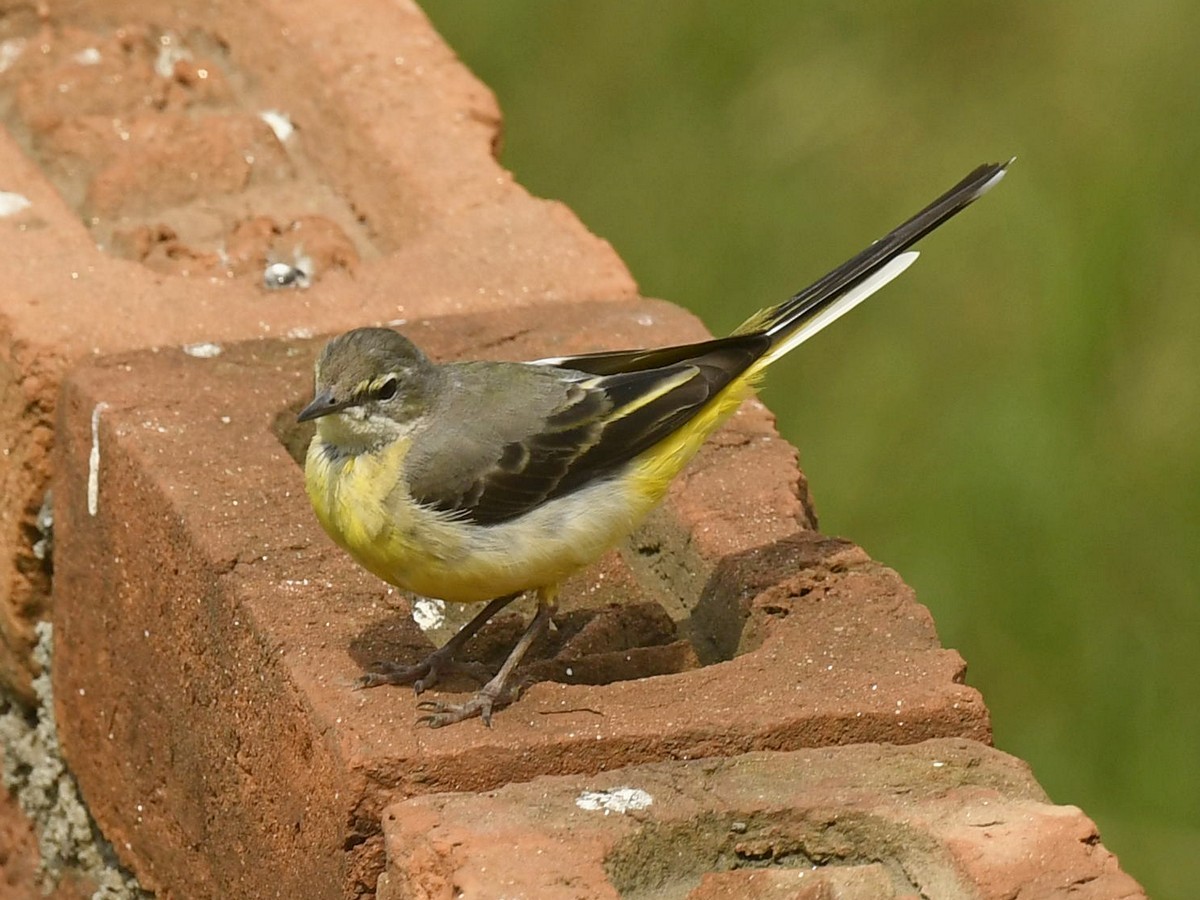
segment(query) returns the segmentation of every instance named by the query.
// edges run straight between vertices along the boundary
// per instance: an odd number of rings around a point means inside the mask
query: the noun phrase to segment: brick
[[[307,390],[315,344],[285,339],[398,320],[438,357],[520,357],[704,337],[695,320],[666,305],[639,301],[625,266],[562,205],[529,198],[493,160],[501,129],[494,99],[453,57],[414,5],[390,0],[216,2],[168,10],[138,1],[16,9],[0,26],[36,47],[0,75],[0,172],[33,206],[0,222],[0,423],[12,437],[0,464],[0,688],[27,689],[29,626],[48,612],[48,570],[32,555],[33,525],[56,439],[56,702],[64,749],[100,826],[146,885],[165,897],[369,896],[385,870],[384,809],[436,791],[482,792],[549,774],[596,773],[624,765],[872,740],[907,743],[945,734],[988,740],[988,716],[956,653],[940,649],[930,618],[897,576],[848,543],[818,535],[806,483],[761,405],[749,402],[675,486],[666,505],[629,543],[567,585],[557,639],[536,650],[533,688],[488,731],[476,722],[434,733],[413,727],[413,697],[402,689],[353,694],[348,685],[376,657],[418,657],[431,641],[410,619],[410,603],[356,569],[316,528],[289,453],[304,443],[290,424]],[[704,872],[695,888],[712,896],[791,892],[787,872]],[[814,875],[798,896],[851,896],[880,887],[880,866],[868,862]],[[259,282],[266,261],[304,255],[318,266],[312,291],[266,293]],[[491,662],[519,625],[509,616],[480,634],[478,654]],[[955,837],[966,877],[989,878],[989,858],[972,857],[975,824]],[[297,129],[290,138],[268,135],[260,113],[278,109]],[[1097,846],[1068,812],[1057,838]],[[206,341],[223,347],[220,356],[202,360],[178,348]],[[394,891],[397,852],[379,892]]]
[[[891,876],[881,863],[863,865],[831,866],[825,868],[751,869],[703,873],[698,886],[687,894],[689,900],[890,900],[902,896],[917,897],[907,892],[897,893]]]
[[[315,342],[252,342],[203,360],[175,349],[103,358],[71,375],[64,388],[58,419],[55,695],[64,750],[100,827],[155,890],[180,884],[211,886],[189,896],[264,897],[314,884],[325,892],[369,890],[382,866],[380,811],[397,797],[447,790],[487,790],[540,775],[599,771],[630,763],[871,740],[907,743],[950,734],[988,740],[988,716],[976,691],[963,685],[961,657],[939,646],[930,616],[896,575],[852,545],[811,531],[792,449],[778,437],[761,404],[747,404],[677,482],[660,514],[619,551],[570,581],[563,596],[564,626],[595,616],[572,640],[577,657],[539,662],[540,675],[601,684],[536,683],[488,729],[477,721],[437,731],[414,727],[415,701],[408,689],[349,690],[364,666],[379,658],[416,659],[431,646],[409,616],[410,604],[361,571],[321,533],[304,496],[301,470],[285,449],[297,410],[309,394]],[[666,303],[642,302],[554,306],[411,322],[406,330],[435,357],[532,358],[549,353],[703,338],[698,321]],[[99,459],[95,516],[87,508],[94,415]],[[509,618],[479,637],[481,645],[502,647],[517,622]],[[632,646],[626,638],[643,627],[664,631],[656,646]],[[614,602],[628,608],[623,617],[604,609]]]
[[[394,804],[384,811],[387,865],[378,887],[378,900],[464,896],[539,897],[545,900],[647,896],[714,900],[726,897],[801,900],[868,898],[1087,898],[1091,900],[1146,897],[1100,842],[1094,825],[1078,809],[1051,805],[1022,762],[973,741],[937,739],[906,747],[868,745],[740,755],[729,759],[655,763],[585,776],[546,777],[484,793],[426,795]],[[596,795],[641,801],[623,812],[597,805]]]
[[[493,98],[456,60],[414,4],[377,0],[350,3],[216,0],[206,4],[57,3],[40,15],[29,5],[4,16],[0,38],[25,49],[0,75],[0,190],[22,194],[32,206],[0,222],[0,431],[8,436],[0,462],[0,685],[30,704],[32,623],[49,615],[49,571],[32,552],[35,518],[47,487],[56,389],[63,373],[84,358],[127,350],[343,330],[358,325],[564,300],[629,300],[636,292],[627,270],[606,243],[592,235],[562,205],[532,198],[495,161],[501,119]],[[318,268],[311,291],[265,292],[261,285],[263,263],[270,255],[293,256],[300,246]],[[286,114],[296,131],[280,143],[259,117],[267,109]]]
[[[6,897],[32,898],[40,893],[38,874],[39,865],[36,840],[31,823],[24,816],[12,795],[0,785],[0,884]]]

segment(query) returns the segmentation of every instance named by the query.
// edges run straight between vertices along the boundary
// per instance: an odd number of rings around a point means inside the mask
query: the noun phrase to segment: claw
[[[464,674],[481,683],[486,682],[491,675],[482,664],[471,662],[458,662],[442,648],[429,654],[425,659],[411,666],[402,666],[391,663],[377,663],[372,669],[356,679],[353,685],[353,690],[362,690],[384,685],[411,685],[415,694],[419,695],[440,683],[443,677],[453,673]]]
[[[447,704],[441,701],[420,701],[417,708],[429,713],[418,718],[418,723],[431,728],[439,728],[477,716],[481,718],[485,726],[490,727],[493,712],[506,706],[517,699],[524,687],[524,680],[513,679],[513,674],[527,650],[548,627],[553,606],[540,597],[538,611],[497,674],[463,704]]]
[[[463,703],[448,703],[438,700],[423,700],[415,706],[427,715],[422,715],[416,720],[416,724],[432,728],[439,728],[479,716],[488,728],[492,728],[492,713],[516,700],[517,690],[505,689],[501,686],[489,683]]]
[[[548,628],[553,609],[553,591],[541,589],[538,610],[498,673],[464,703],[450,704],[435,700],[418,701],[417,709],[427,714],[418,717],[417,723],[432,728],[439,728],[477,716],[490,728],[493,713],[514,701],[522,691],[525,682],[519,680],[514,683],[513,674],[527,650]],[[444,645],[414,666],[383,665],[357,679],[353,687],[359,690],[386,684],[411,684],[417,696],[439,683],[443,675],[452,671],[463,672],[482,681],[488,677],[485,668],[477,663],[459,663],[453,657],[471,637],[493,616],[516,598],[514,594],[493,600]]]
[[[402,666],[391,663],[376,663],[373,668],[354,682],[354,689],[359,690],[389,684],[400,685],[411,684],[417,696],[441,682],[443,676],[452,672],[463,673],[481,682],[486,682],[490,676],[485,667],[478,663],[463,663],[454,658],[470,638],[489,620],[519,595],[513,594],[493,600],[445,644],[414,665]]]
[[[369,672],[354,680],[352,686],[352,690],[358,691],[367,689],[389,683],[386,676],[378,672]]]

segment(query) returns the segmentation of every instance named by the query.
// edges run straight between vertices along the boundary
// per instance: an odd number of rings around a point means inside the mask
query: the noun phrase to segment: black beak
[[[329,390],[317,394],[314,398],[297,416],[297,421],[302,423],[334,413],[354,405],[354,400],[337,401]]]

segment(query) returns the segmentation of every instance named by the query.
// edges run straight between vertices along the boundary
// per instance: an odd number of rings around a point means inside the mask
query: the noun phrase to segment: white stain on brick
[[[92,440],[89,458],[89,466],[87,490],[87,503],[89,515],[96,516],[98,511],[99,470],[100,464],[99,429],[100,416],[103,411],[109,408],[107,403],[99,402],[93,410],[91,417],[91,432]]]
[[[159,50],[154,65],[155,72],[162,78],[173,78],[175,73],[175,67],[178,62],[191,59],[192,55],[188,49],[182,46],[178,38],[174,34],[167,32],[159,36]]]
[[[102,59],[100,51],[95,47],[87,47],[73,55],[72,59],[79,65],[88,66],[98,65]]]
[[[259,118],[270,127],[278,140],[282,143],[286,142],[294,132],[294,126],[287,115],[277,110],[270,109],[259,112]]]
[[[418,627],[424,632],[441,627],[445,621],[445,601],[433,598],[419,597],[413,602],[412,615],[414,620]]]
[[[23,195],[12,192],[0,191],[0,217],[5,217],[13,215],[31,207],[31,202]]]
[[[308,288],[312,282],[311,274],[312,268],[311,258],[298,254],[294,265],[284,262],[273,262],[265,268],[263,278],[264,287],[270,290],[275,290],[292,287],[302,289]]]
[[[187,355],[199,358],[213,358],[220,355],[223,351],[221,345],[210,342],[199,343],[186,345],[182,348]]]
[[[20,57],[24,51],[26,44],[25,38],[16,37],[0,42],[0,73],[7,71]]]
[[[575,801],[577,808],[588,811],[602,810],[606,815],[613,812],[624,814],[630,811],[642,810],[653,804],[653,797],[643,790],[627,787],[601,791],[583,791]]]

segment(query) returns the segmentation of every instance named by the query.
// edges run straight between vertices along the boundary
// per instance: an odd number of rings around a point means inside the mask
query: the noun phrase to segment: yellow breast
[[[404,574],[419,525],[413,504],[404,502],[406,495],[402,480],[404,459],[409,447],[408,440],[395,441],[375,454],[341,455],[328,452],[325,444],[318,435],[309,446],[305,469],[307,491],[317,517],[328,534],[361,564],[379,577],[400,587],[408,587]]]
[[[540,506],[521,518],[485,527],[415,504],[405,487],[404,464],[410,442],[401,439],[375,454],[343,455],[329,453],[319,435],[311,443],[306,460],[306,485],[315,513],[330,537],[373,574],[402,589],[460,604],[481,602],[523,590],[549,587],[590,563],[629,532],[652,503],[617,485],[590,487]]]

